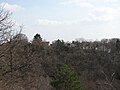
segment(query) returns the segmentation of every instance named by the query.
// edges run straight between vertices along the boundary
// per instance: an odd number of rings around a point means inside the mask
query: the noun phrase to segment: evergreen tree
[[[33,39],[32,44],[32,50],[37,52],[41,52],[42,49],[43,51],[42,39],[40,35],[41,34],[36,34]]]
[[[34,40],[37,40],[42,41],[41,35],[37,33],[34,37]]]
[[[53,78],[53,81],[51,83],[57,90],[61,89],[61,88],[65,90],[84,90],[84,89],[81,85],[77,76],[73,69],[69,67],[69,66],[65,64],[62,68],[60,68],[58,72],[57,72]]]

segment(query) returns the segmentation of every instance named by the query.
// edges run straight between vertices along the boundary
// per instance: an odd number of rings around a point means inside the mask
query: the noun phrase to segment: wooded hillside
[[[15,32],[13,28],[14,24],[10,18],[11,13],[7,11],[1,10],[0,15],[0,90],[120,90],[120,39],[118,38],[107,39],[103,39],[100,41],[74,40],[76,41],[69,42],[65,42],[62,40],[57,40],[53,41],[50,45],[49,41],[44,41],[41,36],[40,34],[36,34],[31,42],[28,39],[26,35],[21,33],[22,32],[16,33]],[[23,27],[20,27],[20,32],[22,28]]]

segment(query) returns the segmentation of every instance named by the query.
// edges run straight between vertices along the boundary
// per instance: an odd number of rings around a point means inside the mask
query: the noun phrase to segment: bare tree
[[[9,11],[6,11],[3,6],[2,8],[1,6],[0,11],[0,43],[6,42],[6,41],[10,40],[11,35],[10,35],[12,32],[12,28],[14,24],[14,23],[11,18],[11,14],[13,14]]]
[[[9,42],[12,36],[13,36],[12,33],[13,29],[12,31],[13,28],[12,27],[14,26],[14,22],[12,21],[11,16],[12,13],[11,12],[4,9],[4,6],[1,6],[0,9],[0,46],[7,42],[8,40]],[[5,48],[4,49],[0,51],[0,58],[4,56],[3,54],[8,48],[7,47]]]

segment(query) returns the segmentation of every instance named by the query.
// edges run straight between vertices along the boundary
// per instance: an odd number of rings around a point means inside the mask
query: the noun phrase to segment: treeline
[[[0,68],[1,76],[0,74],[1,82],[1,88],[5,88],[2,90],[13,90],[13,88],[17,88],[14,90],[18,90],[18,88],[21,88],[21,90],[119,90],[120,88],[119,84],[120,76],[120,71],[119,73],[120,67],[120,41],[118,38],[110,39],[104,39],[100,41],[79,41],[65,42],[62,40],[58,40],[54,41],[51,45],[48,41],[43,41],[40,35],[41,34],[36,34],[31,42],[29,42],[25,34],[16,34],[10,41],[3,43],[0,44],[0,50],[1,54],[0,63]],[[68,74],[64,75],[65,74],[57,75],[58,71],[62,72],[61,68],[62,68],[66,65],[71,68],[76,73],[73,78],[76,77],[79,83],[80,88],[78,89],[66,89],[66,85],[67,81],[61,81],[64,80],[66,76],[67,77],[68,82],[71,77],[68,76],[73,71],[67,72],[68,70],[64,71]],[[52,82],[56,82],[55,85],[51,84]],[[57,84],[59,86],[54,86]],[[70,82],[68,85],[69,86]]]
[[[102,39],[101,41],[97,41],[77,40],[70,42],[65,42],[62,40],[58,40],[54,41],[50,44],[48,41],[44,41],[40,35],[41,34],[36,34],[33,38],[33,40],[29,42],[26,35],[19,32],[15,33],[14,28],[13,29],[14,24],[11,20],[10,17],[11,13],[2,9],[1,8],[0,17],[0,90],[119,90],[120,88],[120,54],[120,39],[118,38],[106,39]],[[20,32],[22,28],[23,27],[20,27]]]

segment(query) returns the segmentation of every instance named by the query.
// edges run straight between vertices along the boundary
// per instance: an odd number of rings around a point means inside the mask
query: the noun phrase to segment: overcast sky
[[[23,32],[27,35],[29,39],[32,39],[33,37],[36,33],[40,33],[43,38],[47,40],[53,41],[59,38],[60,39],[62,39],[66,41],[70,41],[75,39],[78,38],[93,39],[93,40],[97,39],[108,38],[119,38],[120,36],[120,0],[0,0],[0,5],[6,5],[4,6],[6,10],[9,10],[14,13],[13,14],[12,16],[15,21],[19,24],[23,24],[24,26]]]

